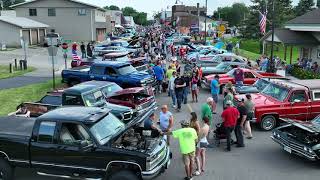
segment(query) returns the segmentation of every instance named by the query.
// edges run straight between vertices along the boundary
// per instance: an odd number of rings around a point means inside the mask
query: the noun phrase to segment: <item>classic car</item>
[[[103,107],[111,109],[111,112],[115,115],[120,119],[127,123],[129,121],[138,114],[130,107],[108,102],[105,98],[103,91],[95,86],[91,85],[80,85],[82,84],[63,90],[59,90],[52,92],[47,93],[40,101],[34,103],[32,102],[24,102],[16,108],[18,108],[23,105],[30,111],[31,117],[37,117],[47,112],[60,107],[65,106],[76,106],[97,107]]]
[[[287,119],[282,119],[289,124],[274,129],[271,138],[282,147],[283,150],[291,154],[295,154],[305,158],[312,161],[316,161],[320,160],[320,115],[311,121],[299,121]]]
[[[281,77],[281,76],[275,73],[271,73],[255,71],[250,69],[241,68],[244,72],[244,82],[242,82],[246,85],[250,85],[254,84],[257,80],[261,78],[276,77]],[[220,92],[222,92],[222,91],[224,87],[228,82],[233,82],[231,83],[235,84],[234,73],[235,69],[233,69],[228,72],[229,73],[224,74],[220,74],[219,77]],[[215,75],[214,73],[213,75],[211,75],[205,76],[203,81],[201,82],[206,86],[204,87],[210,88],[212,78],[213,80]]]
[[[146,58],[145,57],[129,58],[128,56],[128,52],[114,52],[112,53],[105,54],[101,57],[86,58],[81,60],[74,60],[71,62],[71,66],[72,68],[82,66],[91,66],[92,64],[96,62],[107,61],[113,61],[126,62],[131,63],[139,72],[140,70],[145,68],[141,66],[147,66]]]
[[[164,138],[154,131],[145,129],[139,126],[152,112],[141,115],[132,120],[129,124],[125,124],[112,114],[109,109],[93,107],[68,107],[57,109],[49,112],[35,119],[33,118],[18,117],[12,116],[0,118],[0,155],[1,153],[0,165],[1,179],[8,180],[14,179],[14,167],[31,168],[36,171],[38,175],[58,178],[77,179],[97,179],[120,180],[132,180],[151,179],[159,175],[167,169],[170,164],[171,153]]]
[[[289,119],[305,121],[314,119],[318,115],[320,114],[320,80],[292,80],[290,81],[274,81],[264,88],[260,93],[256,94],[252,94],[252,100],[255,105],[255,110],[254,115],[253,122],[259,124],[262,129],[267,131],[275,128],[283,118],[289,118]],[[234,100],[238,101],[243,98],[244,95],[236,95]]]
[[[267,78],[261,78],[259,79],[252,85],[236,86],[235,89],[236,93],[239,94],[252,94],[261,92],[261,91],[271,83],[272,83],[271,80],[273,81],[280,80],[289,80],[288,78],[282,77],[269,77]]]
[[[100,62],[93,63],[90,67],[86,66],[78,67],[62,71],[62,81],[66,83],[70,86],[83,82],[93,80],[114,82],[124,88],[131,87],[138,87],[155,86],[156,84],[154,77],[143,71],[137,71],[131,64],[126,62],[110,61],[104,61]]]
[[[228,61],[241,62],[247,62],[247,59],[243,57],[237,55],[233,53],[222,53],[224,54],[220,54],[212,55],[214,54],[204,55],[200,55],[200,56],[199,60],[208,61],[212,61],[217,62],[217,64],[224,61]]]
[[[247,64],[246,63],[234,62],[222,62],[215,66],[215,63],[209,63],[212,61],[199,61],[198,66],[199,64],[202,68],[203,76],[204,77],[208,75],[215,74],[224,74],[233,69],[239,66],[239,67],[244,68],[249,68]]]

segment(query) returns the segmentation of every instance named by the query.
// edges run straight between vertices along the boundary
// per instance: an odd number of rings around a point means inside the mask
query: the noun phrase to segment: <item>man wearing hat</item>
[[[192,180],[192,176],[194,163],[195,159],[195,154],[196,146],[198,138],[197,133],[195,129],[190,127],[190,123],[187,121],[181,121],[180,123],[182,127],[182,128],[171,132],[172,136],[177,139],[179,140],[180,147],[180,151],[182,155],[185,168],[186,175],[188,175],[184,178],[187,180]]]
[[[222,113],[221,116],[223,121],[223,125],[225,129],[225,131],[227,138],[227,146],[226,151],[231,151],[231,132],[234,130],[237,123],[237,120],[240,116],[240,114],[237,108],[233,107],[233,105],[232,101],[228,100],[225,104],[226,104],[226,108],[225,109]]]

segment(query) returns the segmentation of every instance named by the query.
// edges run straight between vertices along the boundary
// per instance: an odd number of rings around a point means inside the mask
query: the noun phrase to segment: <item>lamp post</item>
[[[275,31],[274,17],[275,11],[274,0],[272,0],[272,25],[271,32],[272,30],[271,45],[271,52],[269,64],[267,71],[270,72],[275,72],[275,62],[273,56],[275,55],[273,54],[274,48],[274,29]]]
[[[205,42],[204,42],[206,45],[207,33],[207,1],[209,0],[206,0],[205,5],[205,9],[206,7],[205,12]],[[199,28],[200,28],[200,27],[199,26]]]

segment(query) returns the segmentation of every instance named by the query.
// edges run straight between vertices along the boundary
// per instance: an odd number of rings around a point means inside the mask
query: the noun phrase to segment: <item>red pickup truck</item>
[[[252,99],[255,105],[255,109],[253,121],[259,124],[262,129],[267,131],[271,130],[277,126],[280,122],[280,118],[284,119],[286,118],[303,121],[311,120],[320,114],[320,80],[295,80],[291,81],[273,81],[263,90],[257,94],[252,94]],[[240,100],[245,96],[243,95],[236,95],[234,100]]]
[[[258,79],[262,78],[279,77],[283,77],[275,73],[271,73],[256,71],[250,69],[242,68],[241,68],[244,72],[244,84],[247,85],[251,85],[255,83]],[[231,81],[234,85],[235,84],[234,73],[235,69],[233,69],[228,72],[229,73],[224,74],[220,74],[219,77],[220,93],[222,92],[223,88],[227,83]],[[202,84],[204,84],[204,86],[210,89],[210,87],[212,79],[214,79],[215,74],[210,75],[206,76],[205,75],[203,82],[202,80]]]

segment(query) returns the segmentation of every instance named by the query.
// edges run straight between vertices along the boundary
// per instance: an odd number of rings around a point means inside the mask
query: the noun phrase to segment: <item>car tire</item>
[[[14,176],[14,169],[6,160],[2,159],[0,159],[0,179],[5,180],[12,180]]]
[[[107,179],[109,180],[139,180],[139,177],[138,179],[137,175],[130,171],[121,171],[119,172],[118,172],[110,176],[111,177]]]
[[[277,120],[275,116],[273,115],[267,115],[263,117],[260,123],[260,128],[265,131],[269,131],[273,129],[277,126]]]

